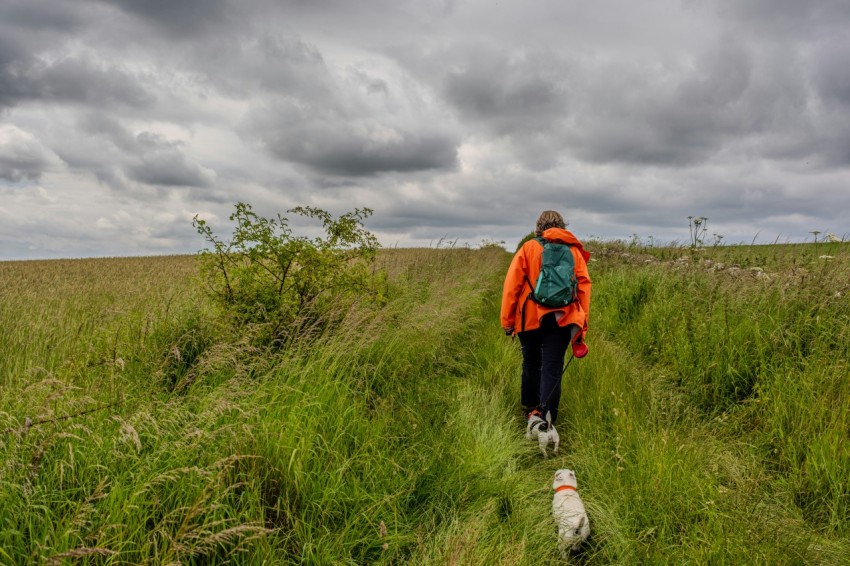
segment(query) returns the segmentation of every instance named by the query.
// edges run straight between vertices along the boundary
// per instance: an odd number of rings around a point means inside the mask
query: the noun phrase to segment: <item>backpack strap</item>
[[[526,297],[523,303],[521,310],[521,332],[525,332],[526,316],[526,308],[528,300],[530,299],[534,292],[534,286],[531,282],[527,274],[524,274],[524,278],[530,289],[530,293],[526,295]],[[542,247],[545,247],[546,240],[541,237],[535,237],[534,240],[541,244]]]

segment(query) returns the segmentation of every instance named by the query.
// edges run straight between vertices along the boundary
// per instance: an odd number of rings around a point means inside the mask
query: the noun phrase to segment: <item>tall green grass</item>
[[[161,283],[130,291],[161,260],[137,260],[138,272],[101,278],[105,263],[72,264],[81,273],[76,286],[59,286],[66,265],[54,263],[55,272],[12,305],[2,349],[8,362],[2,409],[3,488],[0,493],[2,559],[17,563],[86,560],[126,563],[225,562],[360,563],[407,560],[431,541],[435,529],[460,515],[467,501],[479,498],[468,482],[474,480],[490,491],[501,473],[465,465],[469,443],[456,443],[451,431],[464,432],[477,411],[471,402],[457,403],[458,383],[466,378],[485,297],[496,287],[505,257],[496,250],[387,251],[380,260],[394,278],[390,304],[376,312],[352,309],[332,332],[296,345],[272,359],[216,324],[214,311],[189,291],[179,304],[158,301],[176,271],[159,271]],[[91,327],[58,353],[22,348],[26,326],[41,318],[43,298],[49,298],[54,319],[44,321],[35,336],[60,336],[79,326]],[[121,306],[126,316],[112,319],[104,315],[125,291],[134,296]],[[192,290],[189,271],[185,280],[172,288]],[[15,264],[12,278],[27,266]]]
[[[845,477],[850,461],[850,420],[847,407],[850,383],[847,361],[850,357],[850,298],[848,292],[850,251],[845,244],[828,244],[831,254],[820,254],[826,246],[731,249],[712,249],[660,263],[643,260],[623,262],[622,252],[615,249],[603,264],[602,287],[596,306],[612,335],[654,366],[670,372],[669,378],[706,419],[724,423],[722,430],[746,438],[767,473],[775,474],[776,484],[793,493],[793,501],[811,529],[847,537],[850,521],[850,484]]]
[[[589,357],[573,361],[564,377],[560,456],[545,460],[525,438],[519,404],[519,347],[497,325],[501,283],[510,255],[493,248],[382,251],[375,268],[389,271],[388,301],[384,307],[351,306],[336,325],[271,354],[253,347],[251,338],[220,322],[216,310],[202,297],[192,257],[0,263],[0,564],[562,564],[550,515],[552,475],[558,467],[575,469],[594,535],[568,563],[848,563],[846,264],[841,247],[822,259],[807,248],[756,249],[747,266],[745,250],[646,253],[597,243]]]

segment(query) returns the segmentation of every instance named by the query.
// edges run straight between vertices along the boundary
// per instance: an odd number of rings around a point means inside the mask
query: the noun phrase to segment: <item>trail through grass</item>
[[[655,250],[642,255],[614,245],[596,249],[590,356],[572,363],[563,384],[560,456],[545,461],[526,439],[519,407],[519,347],[498,329],[498,298],[509,255],[497,250],[386,250],[378,258],[390,274],[389,302],[377,311],[353,306],[339,325],[273,356],[222,325],[197,290],[191,258],[0,263],[2,329],[0,333],[0,563],[165,564],[561,564],[550,514],[552,473],[561,466],[575,469],[591,522],[593,537],[569,562],[586,564],[683,563],[848,563],[848,398],[846,334],[848,315],[843,247],[831,251],[831,261],[812,254],[771,255],[768,263],[747,255],[745,250],[722,250],[729,257],[679,259],[681,252]],[[762,262],[766,277],[744,268],[729,274],[733,254],[738,264]]]

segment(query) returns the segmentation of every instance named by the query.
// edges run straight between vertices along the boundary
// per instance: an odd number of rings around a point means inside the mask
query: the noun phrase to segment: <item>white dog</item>
[[[547,456],[547,447],[550,442],[554,444],[553,454],[557,455],[559,447],[560,438],[558,433],[551,421],[551,413],[547,411],[545,421],[537,415],[531,416],[528,420],[526,435],[526,439],[537,439],[539,447],[545,459]]]
[[[552,506],[552,514],[559,528],[559,544],[565,556],[569,550],[575,551],[589,537],[590,531],[589,519],[582,501],[577,491],[577,480],[574,471],[567,469],[560,469],[555,472],[553,484],[555,491]]]

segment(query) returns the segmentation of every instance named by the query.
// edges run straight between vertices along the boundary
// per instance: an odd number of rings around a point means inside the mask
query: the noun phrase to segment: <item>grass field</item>
[[[545,461],[524,438],[518,399],[519,344],[501,335],[498,322],[499,292],[510,255],[497,248],[384,250],[377,263],[391,275],[385,304],[351,306],[332,329],[274,354],[258,347],[226,323],[203,292],[194,257],[0,262],[0,564],[559,564],[550,510],[552,473],[559,467],[575,468],[594,536],[570,562],[583,564],[688,563],[850,564],[850,480],[850,244],[716,247],[702,251],[598,242],[591,246],[594,288],[588,358],[572,362],[564,381],[561,456]]]

